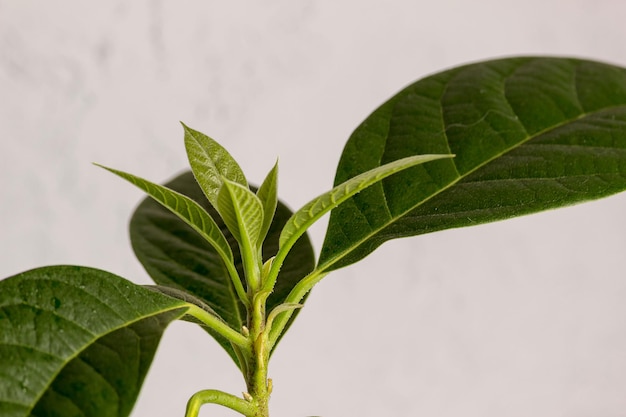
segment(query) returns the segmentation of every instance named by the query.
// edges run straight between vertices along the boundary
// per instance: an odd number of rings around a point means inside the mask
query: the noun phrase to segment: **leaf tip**
[[[113,169],[101,164],[96,162],[92,162],[93,165],[95,166],[111,172],[113,171]]]
[[[197,133],[199,133],[193,129],[180,120],[179,122],[183,128],[183,130],[186,138],[187,136],[188,135],[193,135]]]

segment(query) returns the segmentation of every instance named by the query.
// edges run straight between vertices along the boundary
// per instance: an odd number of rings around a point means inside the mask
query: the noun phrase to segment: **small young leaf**
[[[251,248],[256,246],[259,239],[261,230],[263,223],[263,206],[259,198],[245,186],[224,179],[224,186],[220,192],[218,198],[218,210],[226,225],[241,245],[246,245]]]
[[[224,184],[218,196],[218,210],[228,228],[239,243],[248,288],[257,289],[260,283],[260,269],[259,248],[262,243],[258,243],[263,222],[263,207],[260,200],[248,187],[223,179]]]
[[[217,208],[218,195],[223,183],[223,178],[247,187],[247,181],[241,168],[231,155],[219,144],[209,137],[201,133],[190,128],[183,124],[185,145],[191,167],[195,177],[207,198],[212,205]]]
[[[259,236],[259,246],[266,236],[273,219],[277,204],[278,199],[277,194],[277,186],[278,164],[277,162],[268,174],[256,193],[263,206],[263,224]]]
[[[3,417],[58,416],[127,417],[133,407],[163,331],[171,321],[181,317],[189,309],[186,303],[133,284],[110,273],[90,268],[71,266],[53,266],[32,270],[0,281],[0,413]]]
[[[450,158],[454,155],[417,155],[389,163],[356,176],[335,187],[331,190],[323,194],[312,200],[291,216],[282,232],[279,240],[281,248],[285,247],[289,248],[298,237],[316,221],[326,213],[338,206],[352,196],[391,175],[408,168],[438,159]]]
[[[95,164],[125,179],[140,188],[165,207],[184,221],[195,230],[211,244],[225,261],[232,264],[233,260],[233,255],[230,247],[224,236],[212,217],[197,203],[188,197],[177,192],[139,177],[118,170]]]

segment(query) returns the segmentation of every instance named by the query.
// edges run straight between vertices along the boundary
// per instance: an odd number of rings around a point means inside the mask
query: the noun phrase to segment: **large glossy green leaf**
[[[327,271],[358,261],[389,239],[493,221],[576,203],[609,195],[626,189],[626,70],[602,63],[562,58],[512,58],[467,65],[427,77],[406,88],[379,108],[360,125],[350,138],[342,154],[335,180],[337,184],[384,163],[412,155],[432,153],[451,153],[457,155],[454,159],[437,161],[402,172],[360,193],[332,212],[318,267]]]
[[[36,269],[0,281],[0,415],[4,417],[84,417],[124,417],[130,413],[165,327],[173,320],[182,316],[187,309],[186,303],[133,284],[110,273],[89,268],[70,266],[56,266]]]
[[[235,330],[246,324],[246,309],[237,296],[222,262],[215,250],[191,228],[178,218],[149,197],[141,203],[131,219],[130,230],[132,244],[137,256],[155,282],[161,285],[170,286],[189,293],[201,300],[220,316]],[[313,250],[306,234],[296,244],[284,263],[273,292],[268,299],[268,311],[281,303],[298,281],[313,269],[315,262]],[[180,175],[165,185],[170,188],[190,197],[207,210],[215,220],[231,246],[239,273],[243,275],[241,256],[235,239],[203,194],[192,174],[188,172]],[[276,213],[263,246],[263,259],[267,260],[278,252],[278,237],[283,226],[292,213],[286,206],[279,202]],[[233,358],[237,362],[236,356],[230,344],[222,337],[207,329]]]

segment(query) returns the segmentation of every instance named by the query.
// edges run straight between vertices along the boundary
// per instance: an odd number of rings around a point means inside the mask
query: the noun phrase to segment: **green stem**
[[[197,417],[201,406],[208,403],[218,404],[231,409],[247,417],[251,417],[255,416],[255,406],[250,402],[225,392],[217,390],[203,390],[193,395],[188,401],[186,411],[185,417]]]
[[[311,289],[316,284],[325,276],[329,273],[323,270],[315,269],[300,281],[294,287],[285,300],[283,304],[298,304]],[[283,312],[274,319],[272,327],[269,332],[268,345],[270,353],[273,348],[295,310],[291,309]]]
[[[246,307],[250,307],[250,303],[248,297],[244,288],[238,272],[234,264],[225,258],[223,258],[223,261],[226,266],[228,273],[235,288],[235,290],[240,300]]]
[[[269,360],[268,339],[266,331],[266,314],[265,307],[268,293],[264,292],[260,292],[255,295],[252,300],[252,309],[250,312],[250,323],[249,335],[251,342],[251,352],[248,358],[248,367],[245,376],[250,402],[254,404],[254,414],[250,417],[269,417],[269,399],[271,392],[271,383],[267,376],[267,368]]]
[[[196,305],[188,304],[189,308],[187,314],[197,319],[203,323],[208,327],[212,329],[240,348],[245,352],[250,352],[250,343],[249,339],[240,333],[234,330],[219,318],[209,313]]]

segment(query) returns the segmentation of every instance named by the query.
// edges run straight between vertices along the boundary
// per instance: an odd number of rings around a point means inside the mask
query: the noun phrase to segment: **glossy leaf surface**
[[[246,324],[246,309],[237,297],[227,272],[217,252],[190,227],[159,204],[149,198],[141,203],[132,217],[130,226],[131,242],[137,256],[155,282],[161,285],[173,287],[191,294],[206,304],[229,324],[233,329],[240,330],[242,325]],[[286,296],[300,279],[313,269],[315,262],[313,250],[306,234],[297,243],[284,264],[273,292],[268,301],[268,311],[282,303]],[[186,195],[196,201],[212,215],[231,246],[239,273],[243,276],[241,257],[236,240],[207,200],[190,172],[181,175],[166,184],[167,187]],[[278,251],[278,237],[283,226],[292,213],[286,206],[279,202],[263,248],[263,257],[265,261]],[[233,349],[225,339],[209,331],[231,356],[237,362]]]
[[[358,194],[332,212],[320,260],[320,269],[331,270],[356,262],[390,239],[499,220],[603,197],[626,189],[626,70],[597,62],[557,58],[513,58],[467,65],[427,77],[404,89],[369,116],[353,133],[342,154],[335,180],[337,184],[382,164],[412,155],[432,153],[451,153],[457,155],[454,159],[438,161],[404,171]]]
[[[36,269],[0,281],[0,415],[7,417],[43,416],[48,417],[61,416],[124,417],[130,413],[165,327],[173,320],[182,316],[187,309],[185,303],[133,284],[110,273],[89,268],[69,266],[55,266]]]

